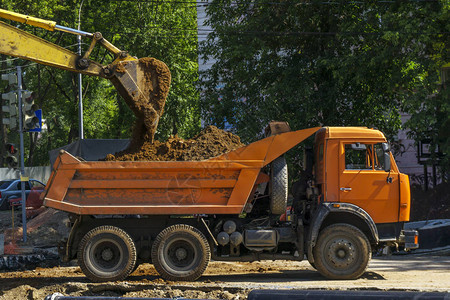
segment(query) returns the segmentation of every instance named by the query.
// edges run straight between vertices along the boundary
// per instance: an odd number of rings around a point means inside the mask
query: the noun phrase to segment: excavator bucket
[[[167,66],[162,62],[154,58],[145,58],[137,59],[129,55],[126,51],[122,51],[106,40],[99,32],[93,33],[85,32],[58,25],[54,22],[45,20],[0,9],[0,18],[3,18],[43,28],[50,31],[57,30],[92,38],[91,45],[82,57],[75,53],[8,24],[0,22],[0,53],[18,57],[37,62],[49,66],[93,76],[98,76],[110,79],[120,94],[137,118],[130,147],[138,147],[146,141],[153,142],[158,123],[163,111],[171,80],[171,75]],[[98,63],[89,59],[90,54],[98,42],[117,59],[109,65],[105,67]]]
[[[113,75],[110,79],[124,100],[134,113],[137,119],[133,131],[133,135],[130,147],[138,147],[142,145],[144,141],[153,142],[158,123],[160,118],[163,113],[165,103],[169,90],[171,79],[171,74],[166,64],[154,58],[147,57],[136,60],[129,60],[117,62],[112,64],[110,71]]]

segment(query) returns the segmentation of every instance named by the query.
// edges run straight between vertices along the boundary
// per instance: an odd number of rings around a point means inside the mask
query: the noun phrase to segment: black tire
[[[313,251],[315,267],[322,275],[330,279],[355,279],[360,277],[365,271],[371,257],[371,249],[370,244],[366,236],[357,227],[347,224],[334,224],[323,229],[320,234],[316,245]]]
[[[135,245],[131,237],[123,230],[117,227],[111,226],[99,226],[88,232],[82,239],[79,245],[77,256],[78,256],[78,262],[83,272],[90,280],[95,282],[116,281],[122,280],[129,276],[135,267],[136,261],[136,250]]]
[[[270,185],[270,191],[269,189],[270,197],[270,210],[272,214],[276,215],[280,215],[285,213],[287,204],[288,192],[288,171],[286,161],[284,157],[280,156],[271,163],[271,167],[270,178],[271,176]]]
[[[203,274],[207,267],[210,259],[210,249],[206,237],[197,229],[191,226],[183,224],[178,224],[169,227],[160,232],[153,243],[151,257],[155,268],[162,277],[167,280],[193,281],[197,279]]]

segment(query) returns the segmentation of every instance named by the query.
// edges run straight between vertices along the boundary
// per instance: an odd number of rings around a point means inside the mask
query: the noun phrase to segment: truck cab
[[[321,201],[332,203],[347,203],[352,204],[362,209],[369,214],[376,226],[380,240],[387,241],[395,241],[400,234],[404,222],[409,221],[410,211],[410,198],[409,179],[407,175],[400,173],[385,137],[381,131],[360,127],[324,127],[316,133],[315,140],[316,149],[315,153],[316,163],[315,167],[316,183],[321,193]]]
[[[354,263],[354,274],[359,272],[356,265],[367,264],[367,255],[360,255],[364,252],[370,252],[382,247],[404,245],[405,249],[413,249],[418,247],[417,232],[403,231],[403,223],[409,221],[410,209],[410,192],[408,176],[399,171],[384,134],[378,130],[362,127],[324,127],[316,132],[314,144],[314,167],[311,174],[303,177],[311,179],[306,183],[300,185],[306,188],[302,194],[305,199],[296,199],[300,203],[304,202],[306,207],[311,207],[309,213],[303,216],[308,234],[306,240],[306,254],[310,263],[328,278],[345,279],[351,272],[346,273]]]

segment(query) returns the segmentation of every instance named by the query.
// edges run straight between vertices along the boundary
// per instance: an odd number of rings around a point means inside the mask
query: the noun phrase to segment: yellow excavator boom
[[[33,17],[31,16],[21,14],[13,12],[6,10],[0,9],[0,17],[6,19],[12,20],[18,22],[24,23],[35,27],[39,27],[51,31],[55,30],[56,24],[56,22]]]
[[[2,22],[0,22],[0,52],[4,54],[21,58],[54,67],[93,76],[101,76],[102,72],[102,65],[93,61],[89,60],[88,65],[85,69],[77,67],[77,63],[81,58],[75,53],[29,33]]]
[[[19,22],[52,31],[57,30],[91,38],[91,43],[87,51],[81,56],[71,51],[8,24],[0,21],[0,53],[32,61],[49,66],[92,76],[99,76],[111,80],[121,96],[136,115],[137,119],[133,133],[132,146],[136,147],[146,141],[153,141],[157,126],[164,109],[165,102],[169,91],[171,76],[168,67],[162,62],[153,58],[144,58],[138,59],[129,55],[127,51],[122,51],[106,40],[99,32],[93,33],[86,32],[58,25],[54,22],[45,20],[0,9],[0,17],[6,19]],[[114,55],[114,62],[104,66],[88,58],[97,43]]]

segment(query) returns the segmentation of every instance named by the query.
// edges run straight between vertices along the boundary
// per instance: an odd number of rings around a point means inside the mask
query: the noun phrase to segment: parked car
[[[8,201],[3,201],[6,199],[1,197],[1,192],[11,189],[13,185],[17,180],[12,179],[10,180],[4,180],[0,181],[0,210],[4,210],[8,208]]]
[[[10,208],[9,199],[21,198],[21,181],[18,179],[14,180],[6,180],[0,181],[0,210],[6,210]],[[27,197],[32,188],[39,188],[44,189],[45,185],[40,181],[33,179],[29,179],[31,180],[25,182],[25,192]]]
[[[40,199],[40,195],[44,190],[44,186],[35,186],[37,187],[33,187],[26,198],[26,208],[29,209],[35,209],[40,208],[43,204],[43,199]],[[10,208],[12,206],[21,206],[22,202],[22,198],[20,197],[19,197],[12,196],[8,198]]]

